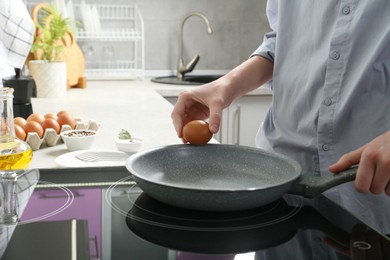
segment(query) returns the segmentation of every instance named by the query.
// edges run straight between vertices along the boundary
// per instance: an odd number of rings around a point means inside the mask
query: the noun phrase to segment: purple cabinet
[[[102,222],[101,218],[102,214],[102,188],[77,188],[71,189],[61,188],[45,189],[36,189],[33,193],[21,217],[21,222],[27,223],[34,221],[50,221],[76,219],[81,220],[87,220],[90,239],[95,239],[96,243],[91,243],[91,254],[101,255],[101,232]]]

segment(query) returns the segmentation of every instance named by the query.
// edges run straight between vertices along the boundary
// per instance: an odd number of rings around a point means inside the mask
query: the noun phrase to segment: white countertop
[[[117,150],[114,141],[121,128],[128,130],[134,137],[139,137],[144,139],[144,149],[152,147],[176,143],[181,143],[174,130],[170,116],[172,105],[153,90],[153,89],[143,86],[142,82],[136,81],[119,81],[115,82],[107,81],[93,81],[88,83],[87,88],[83,89],[73,88],[68,90],[66,98],[36,98],[32,99],[33,107],[34,112],[43,114],[48,113],[55,113],[66,108],[76,117],[80,117],[87,121],[91,118],[100,124],[98,135],[94,144],[93,148],[102,149]],[[64,144],[62,143],[52,147],[44,147],[33,152],[33,159],[29,168],[49,168],[58,167],[55,161],[56,157],[68,152]]]
[[[87,123],[91,118],[100,124],[97,138],[92,149],[117,150],[114,141],[121,128],[128,130],[134,137],[139,137],[144,139],[144,144],[143,149],[166,145],[182,143],[177,136],[170,117],[172,105],[161,96],[170,97],[176,96],[188,86],[169,85],[154,83],[147,80],[125,81],[90,81],[85,89],[72,88],[68,90],[65,98],[33,98],[32,101],[34,112],[43,114],[50,113],[56,113],[61,110],[66,109],[70,111],[75,117],[83,118]],[[52,147],[44,147],[33,152],[33,159],[29,168],[55,168],[59,167],[54,160],[59,156],[68,152],[64,144],[62,143]],[[270,93],[266,89],[260,88],[249,94],[260,95],[269,95]]]

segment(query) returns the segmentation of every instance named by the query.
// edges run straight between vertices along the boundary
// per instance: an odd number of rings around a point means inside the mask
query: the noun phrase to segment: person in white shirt
[[[179,138],[183,138],[182,129],[185,123],[194,119],[208,120],[211,132],[216,133],[219,129],[223,109],[229,106],[233,100],[256,88],[265,84],[273,90],[273,100],[269,111],[256,137],[257,147],[282,153],[298,161],[302,167],[302,174],[307,175],[327,176],[346,169],[355,164],[359,164],[356,180],[336,187],[324,193],[327,197],[341,205],[365,222],[386,234],[390,232],[390,1],[376,0],[269,0],[267,4],[267,15],[272,31],[266,34],[262,43],[250,58],[221,78],[211,83],[182,92],[172,112],[172,120]]]
[[[1,79],[15,74],[14,69],[17,68],[22,68],[30,51],[33,40],[34,40],[35,26],[22,0],[1,0],[0,3],[0,86],[2,86],[2,81]]]

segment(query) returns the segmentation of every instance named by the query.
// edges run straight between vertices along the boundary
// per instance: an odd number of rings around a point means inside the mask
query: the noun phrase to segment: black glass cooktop
[[[324,197],[309,201],[296,197],[289,196],[263,207],[243,211],[223,212],[205,212],[178,208],[164,204],[149,197],[133,183],[131,177],[124,177],[108,187],[85,187],[80,190],[70,187],[59,186],[52,189],[56,198],[63,200],[51,208],[36,212],[30,219],[23,219],[21,225],[16,227],[14,234],[2,259],[25,259],[17,258],[23,253],[33,259],[96,259],[119,260],[123,259],[148,260],[211,260],[294,259],[390,259],[390,240],[357,219],[349,213]],[[78,199],[83,197],[82,190],[88,192],[97,190],[101,197],[102,207],[95,210],[90,207],[91,202],[87,202],[75,211],[71,211],[72,206]],[[91,241],[86,234],[93,229],[91,219],[80,217],[80,210],[99,217],[98,238]],[[58,251],[58,243],[63,248],[77,248],[76,252],[65,253]],[[44,192],[46,188],[37,188],[34,193]],[[27,209],[33,207],[38,210],[38,206],[28,204]],[[94,201],[99,199],[97,195],[93,195]],[[58,220],[53,220],[54,215]]]
[[[141,238],[160,246],[173,249],[181,252],[182,259],[238,259],[242,253],[247,257],[242,259],[390,259],[390,240],[378,233],[323,197],[315,203],[320,205],[318,210],[312,206],[305,206],[303,200],[295,198],[286,200],[282,199],[271,204],[260,208],[238,212],[202,212],[176,208],[159,202],[142,193],[135,201],[126,218],[126,224],[131,231]]]

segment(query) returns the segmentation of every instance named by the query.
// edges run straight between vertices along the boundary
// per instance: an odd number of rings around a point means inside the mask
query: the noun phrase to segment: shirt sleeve
[[[276,33],[277,29],[278,11],[278,0],[268,0],[267,2],[266,11],[268,22],[272,30],[271,32],[265,34],[263,42],[252,54],[251,57],[254,56],[261,56],[273,62],[274,60],[275,53]]]
[[[263,43],[252,53],[251,57],[254,56],[261,56],[271,61],[272,62],[274,62],[275,50],[276,36],[276,32],[274,31],[272,32],[266,33],[264,37]]]
[[[268,0],[266,10],[267,18],[270,26],[273,31],[266,33],[263,40],[262,44],[254,51],[250,57],[257,56],[261,56],[273,62],[274,62],[275,52],[276,37],[278,14],[277,9],[278,11],[278,0]],[[272,80],[270,80],[263,86],[271,90],[273,89]]]

